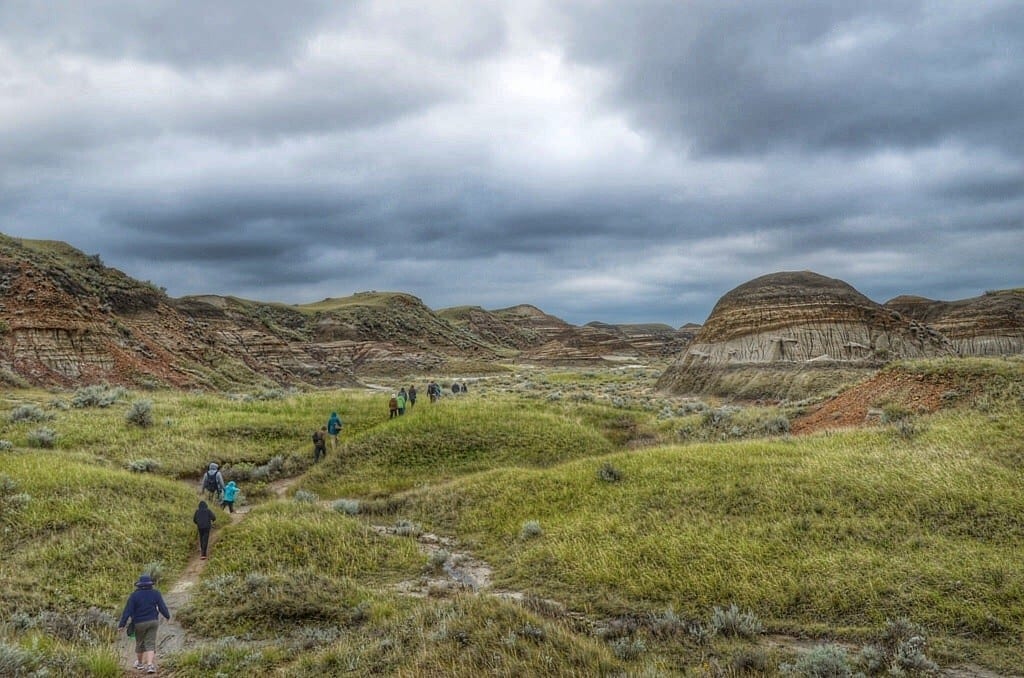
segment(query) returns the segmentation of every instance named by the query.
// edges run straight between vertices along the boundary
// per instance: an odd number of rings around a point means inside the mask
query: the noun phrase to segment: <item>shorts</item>
[[[159,619],[141,622],[135,624],[136,653],[140,654],[146,651],[155,651],[157,647],[157,631],[159,624]]]

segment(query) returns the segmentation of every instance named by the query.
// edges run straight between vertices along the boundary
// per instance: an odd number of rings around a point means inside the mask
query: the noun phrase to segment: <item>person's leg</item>
[[[206,558],[207,552],[209,540],[210,530],[209,528],[205,529],[199,529],[199,537],[201,556]]]

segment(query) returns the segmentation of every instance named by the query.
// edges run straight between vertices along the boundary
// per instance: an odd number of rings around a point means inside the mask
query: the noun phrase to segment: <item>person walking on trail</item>
[[[200,556],[203,560],[207,559],[207,554],[210,534],[216,517],[210,509],[205,501],[200,501],[198,507],[193,516],[193,521],[196,525],[198,530],[200,551]]]
[[[437,383],[432,381],[428,386],[427,390],[429,399],[431,403],[436,402],[441,396],[441,388]]]
[[[155,657],[157,645],[157,632],[160,615],[170,621],[171,615],[161,594],[154,586],[154,582],[150,575],[143,573],[135,585],[135,589],[129,596],[118,624],[118,630],[125,629],[130,618],[133,629],[127,631],[130,637],[134,630],[136,659],[134,666],[135,670],[144,670],[150,674],[156,674]]]
[[[202,481],[202,490],[206,492],[207,500],[214,501],[219,498],[225,487],[224,479],[222,474],[219,470],[218,464],[212,461],[204,475]]]
[[[393,394],[389,400],[389,419],[398,416],[398,401],[397,394]]]
[[[229,513],[234,513],[234,504],[237,493],[239,489],[234,480],[227,482],[222,495],[221,507],[229,509]]]
[[[315,431],[312,435],[312,439],[314,446],[314,463],[318,463],[320,459],[326,455],[326,448],[327,426],[323,426],[319,431]]]
[[[404,415],[406,407],[407,401],[407,394],[404,388],[401,388],[396,396],[398,408],[398,415],[400,416]]]
[[[415,385],[410,385],[407,395],[408,395],[408,407],[411,409],[415,404],[417,395],[417,391]]]
[[[338,441],[338,437],[343,427],[342,421],[336,412],[332,412],[327,423],[327,432],[330,437],[331,447],[332,451],[336,451]]]

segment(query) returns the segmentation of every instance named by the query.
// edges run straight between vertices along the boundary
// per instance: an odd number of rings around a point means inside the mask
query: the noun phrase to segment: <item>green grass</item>
[[[511,398],[460,398],[443,399],[434,405],[424,401],[402,416],[366,431],[347,436],[340,454],[329,454],[326,460],[310,471],[300,486],[323,496],[384,496],[427,483],[443,482],[470,473],[500,467],[537,467],[548,466],[573,458],[603,454],[612,451],[611,443],[592,428]]]
[[[462,535],[492,562],[499,584],[559,599],[576,608],[606,614],[671,605],[688,614],[731,600],[748,606],[779,629],[873,628],[896,616],[908,616],[941,634],[982,638],[1001,645],[1017,642],[1024,619],[1024,567],[1018,556],[1024,544],[1019,518],[1024,512],[1021,467],[1016,461],[1024,431],[1020,416],[1008,417],[991,427],[983,414],[942,416],[929,422],[927,432],[909,446],[886,430],[828,435],[795,442],[738,443],[657,449],[569,463],[544,470],[501,469],[413,495],[405,510],[433,528]],[[623,482],[601,482],[596,469],[607,460],[623,473]],[[522,540],[519,532],[525,521],[538,521],[545,534],[540,539]]]
[[[219,512],[219,536],[190,606],[176,611],[202,644],[161,661],[179,677],[221,673],[308,675],[703,675],[761,664],[767,676],[794,653],[740,638],[697,639],[688,625],[707,622],[712,608],[733,603],[756,614],[772,631],[860,644],[875,640],[888,620],[905,617],[924,626],[930,638],[929,655],[947,664],[968,661],[1005,673],[1023,665],[1024,535],[1019,517],[1024,514],[1024,361],[920,361],[892,369],[964,385],[945,412],[874,428],[801,437],[760,437],[764,424],[787,410],[748,407],[729,416],[727,430],[709,426],[697,403],[650,392],[651,375],[585,374],[577,384],[568,370],[474,381],[470,394],[431,405],[425,398],[402,418],[388,420],[385,393],[263,391],[233,395],[130,391],[109,408],[67,408],[74,394],[17,390],[0,403],[0,438],[14,444],[0,453],[0,659],[58,675],[113,675],[110,626],[141,569],[159,562],[168,583],[177,579],[196,546],[191,518],[201,471],[214,459],[230,472],[279,461],[283,474],[300,476],[295,488],[317,493],[321,502],[276,500],[266,479],[241,482],[253,512],[234,526]],[[399,589],[439,571],[413,538],[382,534],[369,524],[407,520],[446,537],[489,564],[494,585],[525,595],[522,603],[424,586],[428,598],[401,596]],[[309,435],[336,409],[346,422],[341,449],[313,468]],[[152,400],[153,427],[127,423],[125,414],[138,399]],[[58,432],[54,449],[29,449],[29,434],[42,424]],[[43,422],[9,421],[11,411],[33,404],[53,417]],[[352,517],[331,507],[341,496],[365,508]],[[70,631],[59,643],[53,637],[51,613]],[[151,460],[153,472],[130,473],[130,463]],[[691,444],[671,444],[692,426]]]
[[[0,609],[10,612],[16,609],[32,613],[45,609],[74,611],[96,606],[117,614],[135,579],[148,562],[163,561],[171,574],[180,571],[189,555],[195,532],[191,520],[197,497],[180,483],[69,459],[50,452],[0,454],[0,479],[7,478],[13,483],[12,493],[28,495],[21,503],[4,502],[0,543],[4,555],[0,562]]]

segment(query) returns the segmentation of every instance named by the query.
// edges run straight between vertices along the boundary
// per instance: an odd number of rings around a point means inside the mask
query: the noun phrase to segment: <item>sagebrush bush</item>
[[[521,527],[520,536],[524,539],[530,539],[539,537],[543,535],[543,530],[539,522],[534,520],[523,522]]]
[[[445,564],[449,561],[451,555],[446,549],[439,549],[433,552],[429,555],[428,562],[430,569],[437,571],[443,568]]]
[[[132,424],[145,428],[152,426],[154,422],[152,412],[152,401],[148,400],[141,400],[133,402],[125,417],[126,421]]]
[[[618,658],[625,661],[633,661],[642,655],[647,650],[646,645],[642,639],[627,637],[622,637],[611,641],[610,647],[614,655]]]
[[[4,641],[0,640],[0,675],[5,676],[30,676],[36,664],[33,653],[17,645],[10,644]]]
[[[318,495],[309,491],[300,489],[296,491],[293,497],[293,501],[300,503],[316,503],[319,499]]]
[[[609,462],[605,462],[599,469],[597,474],[599,479],[606,482],[618,482],[622,480],[623,476],[622,472]]]
[[[12,441],[4,439],[0,439],[0,451],[9,451],[13,449],[14,445]]]
[[[834,644],[830,644],[814,648],[805,654],[792,664],[786,663],[780,665],[779,670],[782,675],[800,678],[853,678],[854,670],[850,663],[846,650]]]
[[[764,632],[764,627],[762,623],[752,611],[742,611],[734,602],[727,608],[714,607],[711,620],[711,628],[717,633],[728,636],[735,636],[751,638]]]
[[[394,528],[394,533],[399,536],[408,536],[417,537],[422,534],[422,528],[417,524],[404,519],[402,520],[398,520]]]
[[[58,435],[56,431],[48,427],[40,427],[27,433],[27,441],[30,447],[49,449],[55,447],[57,441]]]
[[[348,499],[337,499],[332,504],[332,508],[336,511],[350,515],[356,515],[360,513],[360,503],[358,500]]]
[[[72,407],[79,408],[97,407],[102,408],[108,407],[127,395],[127,390],[122,387],[111,387],[107,385],[92,385],[77,389],[74,394],[71,401]]]
[[[142,473],[147,473],[154,472],[159,469],[160,465],[156,460],[145,458],[129,462],[128,468],[133,472]]]
[[[21,405],[10,412],[9,419],[12,423],[23,422],[40,422],[53,419],[55,415],[48,413],[38,406],[29,404],[30,405]]]

